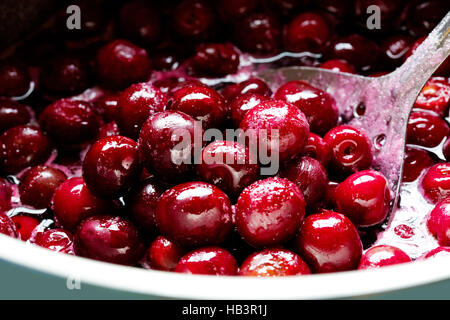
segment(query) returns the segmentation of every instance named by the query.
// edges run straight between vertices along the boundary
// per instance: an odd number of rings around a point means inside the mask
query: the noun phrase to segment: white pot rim
[[[134,267],[122,266],[54,252],[0,234],[0,259],[45,273],[68,279],[80,280],[81,284],[85,283],[102,287],[165,298],[206,299],[318,299],[352,297],[376,294],[383,292],[404,289],[450,279],[450,257],[445,257],[420,261],[370,270],[311,275],[274,278],[224,277],[180,274],[153,270],[147,270]]]

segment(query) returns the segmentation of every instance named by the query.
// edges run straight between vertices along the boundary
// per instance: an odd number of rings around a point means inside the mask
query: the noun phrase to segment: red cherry
[[[272,92],[267,83],[260,79],[256,78],[251,78],[249,79],[239,83],[239,87],[238,94],[255,93],[268,97],[272,96]]]
[[[320,68],[327,69],[337,72],[343,72],[347,73],[356,74],[356,71],[353,65],[344,60],[335,59],[333,60],[328,60],[323,63],[320,67]]]
[[[403,5],[403,0],[356,0],[354,4],[354,12],[357,18],[361,21],[361,25],[365,27],[365,30],[371,31],[375,32],[380,30],[386,32],[391,30],[394,26],[396,21],[399,17],[400,13],[400,9],[402,9]],[[380,24],[381,29],[370,29],[366,27],[369,14],[367,8],[372,5],[376,5],[378,9],[382,18]]]
[[[119,114],[119,100],[120,94],[110,94],[112,95],[107,95],[95,101],[95,108],[98,113],[102,115],[103,119],[108,122],[114,121],[118,121],[120,117]]]
[[[120,31],[128,38],[144,46],[152,45],[156,43],[160,40],[162,32],[161,23],[159,19],[157,10],[154,8],[147,2],[141,0],[125,2],[119,12],[119,23]]]
[[[328,178],[326,170],[318,160],[308,157],[301,157],[300,159],[286,165],[286,167],[282,169],[281,176],[288,179],[296,184],[302,192],[306,202],[307,208],[311,209],[315,207],[318,203],[324,197],[328,183]]]
[[[322,138],[314,133],[310,133],[303,149],[301,153],[302,156],[307,156],[315,159],[321,162],[324,167],[327,168],[329,163],[331,159],[331,149],[327,142]]]
[[[14,238],[18,238],[19,234],[14,223],[9,216],[6,215],[6,213],[0,212],[0,233],[1,233]]]
[[[203,76],[215,76],[219,77],[228,75],[229,74],[234,74],[238,70],[239,62],[239,54],[232,44],[226,43],[227,44],[213,43],[211,44],[203,44],[198,46],[195,54],[190,61],[190,65],[196,75]]]
[[[427,112],[416,111],[411,113],[408,123],[407,134],[407,143],[419,145],[432,148],[437,146],[443,141],[450,131],[449,127],[445,121],[433,113]]]
[[[134,181],[139,175],[141,171],[141,166],[139,160],[137,143],[133,140],[129,138],[121,136],[111,136],[99,140],[94,143],[89,150],[86,155],[83,162],[83,177],[86,184],[90,191],[95,195],[106,198],[113,198],[118,197],[127,191],[131,186]]]
[[[126,203],[132,220],[136,225],[139,228],[150,234],[155,233],[157,229],[155,219],[155,212],[158,201],[163,191],[162,187],[155,183],[155,179],[149,178],[141,183],[138,187],[134,188],[128,195]]]
[[[362,244],[357,230],[350,220],[343,215],[332,211],[325,211],[325,212],[308,216],[305,220],[300,230],[297,240],[297,248],[299,252],[308,264],[314,273],[320,273],[342,271],[356,269],[360,260],[362,253]]]
[[[32,233],[36,227],[40,224],[39,220],[36,219],[32,217],[20,215],[16,215],[11,218],[11,219],[14,223],[19,234],[21,239],[24,241],[26,241],[30,238]]]
[[[310,2],[309,0],[267,0],[263,2],[267,11],[271,12],[273,11],[280,15],[285,16],[290,16],[294,13],[295,13],[308,6]]]
[[[19,186],[20,198],[22,203],[38,208],[45,208],[50,207],[50,205],[54,192],[67,178],[65,173],[58,169],[42,165],[38,165],[27,170],[22,178]]]
[[[222,243],[230,233],[232,228],[231,216],[232,212],[230,201],[224,192],[212,185],[201,182],[191,182],[178,185],[164,192],[159,201],[155,213],[156,221],[159,229],[164,236],[180,245],[188,247]]]
[[[207,247],[192,251],[181,258],[176,267],[175,272],[183,273],[196,274],[216,275],[229,276],[236,275],[238,268],[235,258],[226,250],[218,247]]]
[[[163,111],[150,116],[143,126],[141,130],[138,142],[143,162],[148,171],[158,175],[166,180],[175,181],[182,179],[190,174],[192,167],[190,160],[196,146],[195,133],[198,129],[198,134],[202,136],[202,130],[200,125],[196,123],[192,117],[182,112],[170,111]],[[189,143],[183,139],[186,134],[190,139]],[[182,146],[178,145],[183,142]],[[185,141],[188,144],[184,145]]]
[[[447,116],[450,104],[450,83],[448,79],[439,77],[431,77],[421,91],[415,102],[414,107],[416,109],[421,109],[426,110],[433,111],[442,117]]]
[[[256,157],[245,147],[237,142],[227,141],[215,141],[203,149],[201,155],[202,162],[195,167],[199,178],[218,187],[224,191],[229,195],[236,198],[243,189],[257,180],[259,176],[259,169]]]
[[[284,38],[285,46],[288,51],[298,52],[302,52],[306,51],[311,52],[320,52],[324,49],[325,45],[329,38],[330,32],[327,21],[318,14],[306,12],[295,17],[287,26]]]
[[[239,275],[243,276],[272,277],[298,275],[304,275],[311,274],[310,268],[308,266],[297,254],[285,249],[267,249],[254,253],[247,258],[242,264],[239,271]]]
[[[438,239],[439,245],[444,246],[450,246],[450,198],[445,198],[439,202],[429,214],[427,220],[427,226],[430,232]]]
[[[446,163],[440,163],[432,166],[428,169],[424,176],[422,180],[422,190],[426,199],[434,203],[442,200],[450,195],[450,164]]]
[[[151,70],[151,63],[145,50],[126,40],[120,39],[116,39],[103,46],[99,51],[96,58],[96,68],[97,76],[103,84],[109,88],[116,89],[122,89],[134,83],[144,81],[149,77]]]
[[[41,114],[39,119],[42,129],[56,142],[60,145],[80,144],[94,138],[97,132],[98,118],[93,108],[87,102],[64,99],[61,99],[47,106]]]
[[[383,40],[380,46],[380,49],[382,56],[381,58],[384,60],[384,65],[389,68],[394,68],[399,66],[403,63],[405,55],[407,54],[410,48],[412,42],[410,38],[406,36],[400,35],[396,35],[387,38]]]
[[[239,20],[251,13],[255,11],[258,6],[258,0],[218,0],[218,10],[223,20],[226,22]]]
[[[293,183],[286,179],[274,178],[268,178],[256,182],[245,189],[241,194],[238,199],[236,207],[236,224],[238,232],[246,242],[253,246],[258,247],[271,246],[281,244],[291,238],[298,231],[305,214],[305,203],[301,190]]]
[[[125,265],[135,265],[144,253],[142,240],[137,230],[133,224],[123,218],[109,215],[96,215],[87,218],[82,221],[78,227],[74,236],[74,250],[77,255],[97,260]]]
[[[347,175],[370,167],[372,160],[371,144],[367,136],[360,130],[354,127],[346,125],[341,125],[332,129],[325,135],[324,139],[331,149],[331,167],[338,173]]]
[[[324,134],[336,125],[338,118],[338,111],[335,100],[330,95],[323,91],[314,87],[303,81],[294,80],[286,83],[279,88],[273,98],[288,102],[298,107],[305,115],[310,125],[311,131],[320,135]]]
[[[415,180],[420,176],[423,171],[435,163],[427,151],[422,149],[415,148],[408,145],[405,150],[405,154],[403,168],[403,182],[411,182]]]
[[[101,139],[112,136],[120,136],[121,134],[119,127],[115,121],[114,121],[107,123],[100,127],[98,131],[97,138],[98,140]]]
[[[136,138],[137,137],[142,126],[149,116],[153,114],[164,110],[168,101],[168,96],[162,92],[156,87],[148,83],[137,83],[139,84],[134,84],[122,92],[119,99],[118,120],[119,127],[124,134],[132,138]]]
[[[17,63],[13,62],[5,62],[0,64],[0,96],[13,97],[22,96],[26,94],[30,86],[30,77],[28,72],[25,67]]]
[[[151,244],[147,252],[147,260],[151,268],[154,269],[166,271],[174,271],[178,263],[178,262],[185,253],[185,249],[184,249],[162,236],[158,236]]]
[[[6,99],[0,99],[0,134],[7,130],[16,126],[24,125],[30,122],[31,116],[29,110],[24,106],[12,100]]]
[[[364,269],[377,268],[392,265],[410,262],[413,260],[409,257],[406,253],[400,249],[396,247],[388,245],[380,245],[369,248],[363,255],[360,262],[358,269]]]
[[[242,49],[251,53],[268,54],[274,54],[279,52],[281,45],[281,27],[279,22],[272,16],[262,13],[254,13],[239,21],[235,27],[235,35],[237,42]]]
[[[239,126],[243,131],[240,136],[242,142],[246,134],[254,141],[258,141],[259,152],[261,152],[261,147],[269,155],[273,156],[274,153],[279,152],[279,160],[282,161],[292,159],[302,151],[309,133],[309,126],[305,116],[298,108],[289,103],[276,100],[261,103],[247,112]]]
[[[7,174],[15,174],[28,167],[45,161],[49,157],[50,153],[49,141],[45,134],[39,129],[33,126],[24,125],[11,128],[4,132],[0,137],[0,171],[1,171]]]
[[[110,206],[109,202],[100,199],[91,194],[82,178],[70,178],[62,183],[55,191],[53,197],[53,209],[55,217],[58,223],[68,230],[73,230],[84,217],[107,211]]]
[[[71,254],[73,253],[73,238],[71,233],[64,229],[56,228],[57,229],[52,229],[37,233],[36,237],[32,241],[37,245],[53,251]]]
[[[7,210],[11,209],[11,204],[12,190],[10,186],[6,180],[2,178],[0,178],[0,212],[5,211],[9,211]]]
[[[155,70],[164,71],[176,70],[182,61],[182,58],[179,53],[174,52],[165,50],[160,51],[152,55],[152,58],[153,66]],[[153,83],[156,87],[156,82],[159,81],[163,81],[166,79],[161,79],[154,82]],[[161,90],[166,93],[167,91]]]
[[[379,49],[375,42],[356,34],[350,35],[336,39],[329,47],[328,57],[332,59],[340,59],[345,60],[354,66],[359,70],[366,71],[372,70],[377,64],[379,56]]]
[[[387,180],[381,173],[373,170],[365,170],[353,174],[337,186],[335,194],[337,211],[347,216],[355,225],[365,227],[375,225],[381,223],[387,216],[389,209],[389,204],[391,199],[391,195]]]
[[[228,109],[230,110],[233,123],[235,127],[238,127],[245,115],[249,110],[255,107],[264,101],[268,101],[268,98],[262,95],[255,93],[246,93],[237,96],[230,101],[228,105]]]
[[[210,128],[219,128],[223,125],[227,118],[227,109],[223,97],[217,92],[215,90],[204,85],[187,85],[177,90],[172,94],[172,98],[169,103],[169,109],[183,112],[191,116],[198,121],[202,121],[203,128],[207,129]]]
[[[40,84],[43,90],[51,95],[64,96],[74,95],[81,92],[86,89],[89,85],[88,73],[86,64],[82,60],[75,57],[63,56],[52,60],[45,65],[40,76]]]
[[[209,38],[213,32],[215,27],[215,20],[216,18],[213,9],[208,1],[200,0],[185,0],[177,5],[173,14],[173,27],[175,31],[179,36],[196,40],[203,40]]]

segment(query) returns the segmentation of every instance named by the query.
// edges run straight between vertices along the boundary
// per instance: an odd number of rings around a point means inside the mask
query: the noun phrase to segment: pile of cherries
[[[270,66],[303,65],[379,77],[402,65],[449,9],[440,1],[229,0],[139,1],[121,2],[79,1],[83,16],[81,30],[67,30],[64,7],[34,36],[15,47],[14,54],[0,63],[0,232],[51,250],[113,263],[192,274],[263,276],[282,276],[364,269],[407,262],[416,259],[395,246],[385,244],[373,246],[374,238],[385,228],[392,196],[385,177],[371,167],[373,146],[363,131],[341,122],[335,100],[329,94],[300,80],[271,85],[245,72],[248,61],[270,60]],[[450,163],[449,115],[450,97],[450,61],[445,62],[423,88],[409,120],[403,183],[417,183],[426,202],[436,205],[424,222],[436,241],[434,248],[420,259],[450,253]],[[262,163],[249,147],[236,141],[214,140],[200,146],[202,159],[212,158],[216,161],[191,164],[182,161],[175,133],[183,129],[192,139],[184,150],[192,157],[197,146],[195,134],[209,129],[278,130],[280,169],[275,176],[261,176]],[[368,30],[366,8],[373,3],[381,7],[382,29]],[[259,143],[273,153],[275,138],[270,135]],[[222,78],[214,87],[206,85],[211,78]],[[397,231],[404,236],[410,231],[406,225]]]

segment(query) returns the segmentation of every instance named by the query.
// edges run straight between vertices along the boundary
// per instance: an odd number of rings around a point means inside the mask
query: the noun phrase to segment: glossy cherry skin
[[[110,203],[94,196],[88,189],[82,178],[70,178],[62,183],[55,191],[53,197],[53,212],[58,223],[68,230],[73,230],[84,217],[104,212],[109,209]]]
[[[256,252],[247,257],[242,264],[239,270],[239,275],[244,276],[269,277],[300,275],[304,275],[311,274],[311,271],[307,264],[296,254],[285,249],[272,248]]]
[[[330,130],[324,137],[325,142],[331,147],[331,160],[330,164],[332,169],[336,171],[337,173],[347,175],[368,168],[372,162],[372,157],[371,144],[367,136],[361,130],[351,126],[345,125],[340,125]]]
[[[115,198],[123,194],[131,187],[133,182],[139,175],[142,169],[139,158],[137,142],[129,138],[121,136],[110,136],[97,141],[91,146],[84,159],[83,164],[83,177],[86,184],[90,191],[95,195],[105,198]]]
[[[155,210],[160,197],[164,190],[152,177],[144,181],[138,186],[132,189],[126,199],[126,203],[132,220],[138,228],[150,234],[154,234],[157,230],[155,218]]]
[[[37,245],[53,251],[65,253],[69,254],[73,254],[73,237],[71,233],[64,229],[58,228],[46,230],[42,232],[38,232],[34,238],[32,238],[32,242]]]
[[[188,247],[222,243],[228,236],[232,229],[232,211],[230,201],[224,192],[212,185],[202,182],[190,182],[178,185],[164,192],[160,199],[156,208],[155,215],[158,228],[164,236],[182,246]]]
[[[295,106],[287,102],[276,100],[263,102],[246,113],[239,127],[243,130],[240,136],[242,142],[245,135],[249,136],[254,141],[258,141],[258,148],[263,149],[269,155],[273,156],[274,153],[278,152],[280,161],[292,159],[302,151],[309,133],[309,125],[304,114]]]
[[[412,42],[410,38],[402,35],[396,35],[383,40],[380,46],[381,55],[381,59],[383,59],[384,66],[388,68],[393,69],[399,66],[403,63],[405,55],[407,54],[410,48]]]
[[[107,95],[102,97],[95,101],[95,108],[96,112],[102,116],[105,121],[109,122],[114,121],[118,121],[120,117],[120,113],[119,104],[120,94],[113,94]]]
[[[119,104],[118,123],[121,130],[126,135],[136,139],[142,126],[149,116],[157,112],[164,111],[168,101],[168,96],[157,88],[149,83],[140,83],[132,85],[121,93],[118,103]]]
[[[152,61],[153,67],[155,70],[164,71],[168,71],[177,69],[179,65],[180,65],[182,61],[182,57],[179,56],[181,55],[171,51],[167,51],[163,50],[152,55]],[[167,79],[167,78],[158,80],[157,81],[163,81]],[[156,81],[152,84],[156,85]],[[161,91],[165,92],[164,90]]]
[[[281,27],[279,22],[273,16],[262,13],[254,13],[239,21],[235,27],[235,34],[236,40],[242,50],[253,53],[264,54],[276,54],[280,49],[282,40],[281,33]]]
[[[45,65],[40,76],[40,84],[44,92],[52,95],[61,96],[67,96],[76,94],[81,92],[89,86],[88,72],[86,64],[82,60],[75,57],[63,56],[52,60]]]
[[[228,104],[228,108],[231,114],[231,118],[234,126],[238,127],[245,115],[248,111],[261,103],[270,99],[260,94],[254,93],[246,93],[237,96],[231,100]]]
[[[185,249],[179,246],[173,242],[162,236],[158,236],[151,244],[147,252],[147,262],[152,269],[167,271],[174,271],[178,263],[178,262],[185,253]]]
[[[211,44],[203,44],[197,47],[195,55],[191,58],[190,65],[196,75],[203,76],[213,76],[220,77],[236,73],[239,65],[239,54],[232,44],[228,43],[224,44],[218,43],[213,43]]]
[[[201,156],[202,162],[196,166],[196,171],[200,179],[216,186],[227,193],[231,197],[236,198],[243,189],[257,180],[259,176],[259,167],[257,163],[257,158],[249,150],[238,142],[228,141],[221,141],[219,140],[211,143],[202,150]]]
[[[195,40],[204,40],[210,37],[214,31],[215,27],[215,20],[216,18],[213,9],[208,1],[200,0],[185,0],[178,4],[173,14],[173,28],[178,35],[184,38],[189,38]]]
[[[443,154],[445,158],[447,161],[448,163],[450,160],[450,140],[448,137],[443,146]]]
[[[66,99],[62,99],[53,103],[46,107],[39,117],[39,121],[43,130],[49,135],[49,137],[59,145],[74,144],[79,144],[87,141],[95,137],[97,130],[98,118],[94,110],[91,105],[85,102]]]
[[[25,67],[17,63],[13,62],[6,62],[0,64],[0,96],[13,97],[22,96],[26,94],[29,88],[30,84],[30,77],[28,72]]]
[[[324,167],[327,168],[329,163],[331,159],[331,149],[327,142],[321,137],[313,133],[310,133],[303,149],[301,153],[302,156],[307,156],[315,159],[321,162]]]
[[[450,255],[450,247],[444,247],[440,246],[442,247],[438,247],[426,253],[423,257],[423,259],[437,258],[442,257],[449,257]]]
[[[386,217],[388,213],[391,196],[387,180],[381,173],[373,170],[364,170],[353,174],[337,186],[335,194],[337,211],[347,216],[356,226],[367,227],[381,223]]]
[[[308,216],[303,223],[296,241],[297,250],[309,265],[313,273],[321,273],[343,271],[356,269],[359,263],[362,253],[362,244],[357,230],[350,220],[342,214],[330,211],[325,212]]]
[[[119,12],[119,24],[121,33],[125,35],[128,38],[143,46],[148,46],[153,45],[159,41],[161,37],[162,31],[161,21],[159,19],[157,10],[144,1],[138,0],[136,1],[129,1],[122,6]]]
[[[307,208],[314,208],[318,203],[324,197],[328,183],[328,178],[326,170],[318,160],[308,157],[302,157],[289,163],[281,170],[281,176],[295,183],[301,191],[305,200]]]
[[[97,260],[125,265],[135,265],[144,253],[143,243],[141,237],[136,228],[132,223],[125,219],[120,217],[107,215],[96,215],[84,219],[78,226],[74,235],[74,250],[77,255]]]
[[[356,71],[353,65],[344,60],[334,59],[330,60],[328,60],[323,63],[320,67],[320,68],[327,69],[337,72],[343,72],[347,73],[356,74]]]
[[[21,240],[26,241],[31,237],[32,233],[36,227],[40,224],[39,220],[36,219],[32,217],[21,215],[16,215],[11,218],[15,225],[19,235],[20,235]]]
[[[357,34],[354,34],[336,39],[329,47],[327,56],[331,59],[340,59],[345,60],[354,66],[359,70],[368,71],[374,68],[377,63],[379,55],[379,47],[372,41]]]
[[[442,200],[450,195],[450,164],[446,163],[440,163],[432,166],[428,169],[423,177],[421,187],[425,198],[431,202],[436,203]]]
[[[426,150],[415,148],[408,145],[405,150],[405,154],[403,168],[403,182],[410,182],[414,181],[421,175],[423,171],[429,167],[434,164],[434,161]]]
[[[0,212],[3,211],[7,211],[11,208],[11,204],[12,190],[10,186],[6,180],[2,178],[0,178]]]
[[[432,148],[437,146],[443,141],[450,131],[450,129],[446,122],[435,114],[431,112],[426,112],[416,111],[411,113],[408,123],[407,134],[407,143],[419,145]]]
[[[98,130],[97,138],[98,140],[104,138],[112,136],[120,136],[121,134],[119,127],[115,121],[112,121],[101,126]]]
[[[238,268],[235,258],[226,250],[218,247],[205,247],[190,252],[182,257],[175,268],[175,272],[182,273],[211,275],[232,276],[237,274]]]
[[[1,171],[7,174],[14,174],[19,172],[27,167],[44,162],[49,157],[50,153],[49,141],[46,135],[38,128],[34,126],[23,125],[21,126],[14,127],[4,132],[0,137],[0,171]]]
[[[164,111],[150,116],[143,126],[140,133],[138,143],[143,162],[148,171],[156,174],[166,180],[175,181],[182,179],[190,174],[192,167],[190,159],[193,155],[196,144],[194,137],[194,133],[198,129],[198,134],[202,136],[202,129],[200,124],[196,122],[192,117],[182,112],[168,111]],[[178,146],[183,140],[183,135],[188,135],[190,139],[190,143],[181,148]],[[201,147],[200,143],[197,147]]]
[[[219,0],[218,3],[217,8],[222,19],[226,22],[232,21],[239,20],[251,13],[255,11],[258,6],[258,0]]]
[[[19,234],[16,227],[14,223],[9,216],[6,215],[6,213],[0,212],[0,233],[1,233],[14,238],[18,238]]]
[[[133,83],[145,81],[149,76],[151,69],[151,63],[145,50],[135,45],[127,40],[120,39],[116,39],[103,46],[99,51],[96,58],[96,70],[98,78],[103,84],[105,86],[112,89],[122,89],[132,84]]]
[[[45,208],[50,207],[51,202],[54,192],[67,178],[66,174],[60,170],[49,166],[40,165],[31,168],[26,171],[21,179],[19,186],[20,198],[22,203],[38,208]]]
[[[421,109],[426,110],[433,111],[442,117],[447,116],[450,104],[450,83],[448,79],[440,77],[431,77],[421,91],[414,104],[414,109]]]
[[[272,95],[272,92],[268,85],[262,80],[258,78],[250,78],[250,79],[237,83],[230,84],[224,87],[221,91],[222,95],[226,100],[229,103],[235,98],[242,95],[251,93],[258,94],[262,96],[269,97]]]
[[[284,36],[284,41],[286,49],[293,52],[322,52],[330,35],[329,27],[326,20],[316,13],[306,12],[298,15],[287,25]]]
[[[221,128],[227,118],[227,108],[223,97],[217,92],[215,90],[204,85],[187,85],[173,92],[171,100],[169,102],[169,109],[171,110],[183,112],[191,116],[197,121],[201,121],[204,129],[213,128]]]
[[[305,115],[310,126],[311,131],[320,135],[324,134],[336,125],[338,118],[338,111],[335,100],[326,92],[316,88],[303,81],[294,80],[286,83],[279,88],[273,98],[288,102],[298,107]]]
[[[444,246],[450,246],[450,198],[447,197],[440,201],[434,208],[430,213],[427,218],[427,226],[430,232],[438,239],[439,245]]]
[[[12,100],[6,99],[0,99],[0,134],[7,130],[13,127],[26,124],[30,121],[31,117],[30,113],[27,108],[23,105]]]
[[[412,261],[410,257],[402,250],[396,247],[388,245],[380,245],[369,248],[363,255],[361,259],[359,264],[358,269],[366,269],[377,268],[392,265],[410,262]]]
[[[239,197],[236,206],[236,214],[235,216],[237,229],[242,238],[249,244],[255,247],[261,247],[279,245],[292,238],[299,228],[305,215],[305,201],[301,191],[294,183],[286,179],[276,178],[268,178],[256,182],[245,189]]]

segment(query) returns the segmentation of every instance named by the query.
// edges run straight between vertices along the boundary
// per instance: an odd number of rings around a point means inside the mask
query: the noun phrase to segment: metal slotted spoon
[[[295,80],[304,80],[317,87],[328,92],[335,98],[342,120],[350,125],[363,129],[372,141],[374,158],[373,167],[385,175],[395,196],[392,203],[391,210],[396,206],[401,179],[408,118],[414,103],[423,86],[429,78],[450,53],[450,12],[444,18],[409,59],[400,67],[390,74],[377,78],[366,77],[344,73],[338,73],[328,70],[309,67],[288,67],[276,69],[267,69],[256,73],[259,77],[272,84]]]

